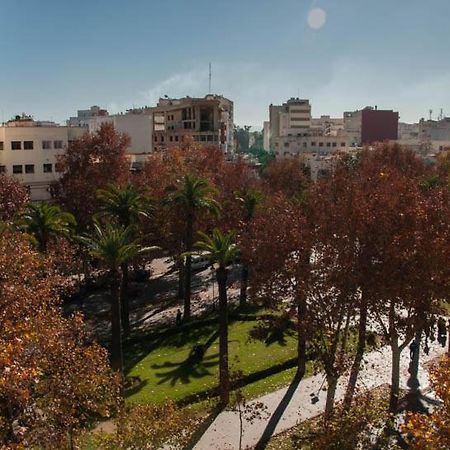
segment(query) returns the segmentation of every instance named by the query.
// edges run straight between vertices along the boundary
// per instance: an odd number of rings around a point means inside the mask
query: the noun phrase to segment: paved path
[[[303,421],[313,417],[323,412],[325,404],[326,391],[326,381],[322,391],[323,375],[319,374],[302,380],[296,387],[279,389],[252,402],[262,402],[266,407],[266,414],[251,423],[244,421],[243,427],[242,448],[251,448],[255,446],[263,435],[275,435],[291,428]],[[194,447],[195,450],[230,450],[239,449],[239,413],[232,411],[225,411],[219,414]],[[365,364],[360,374],[359,381],[359,386],[372,389],[385,384],[390,384],[391,370],[391,352],[387,346],[379,350],[368,353],[365,357]],[[446,349],[439,346],[436,342],[431,345],[430,355],[420,354],[419,379],[421,392],[429,386],[427,371],[423,365],[444,353]],[[409,377],[408,369],[410,361],[408,348],[402,352],[401,363],[401,388],[408,389],[406,384]],[[336,396],[337,401],[342,400],[345,390],[347,378],[342,377],[337,389]],[[311,393],[319,393],[319,402],[311,404]]]

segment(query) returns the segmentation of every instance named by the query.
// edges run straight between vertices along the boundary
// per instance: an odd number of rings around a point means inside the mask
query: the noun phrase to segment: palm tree
[[[29,235],[31,240],[37,247],[39,251],[43,252],[47,251],[49,241],[53,238],[70,236],[76,224],[76,220],[72,214],[62,211],[59,206],[50,204],[46,202],[40,202],[38,203],[30,203],[25,212],[19,217],[19,228]]]
[[[139,219],[143,217],[148,218],[152,210],[149,199],[143,193],[142,189],[136,186],[130,184],[123,186],[118,186],[110,184],[106,190],[102,189],[97,191],[97,198],[99,202],[99,210],[96,215],[98,217],[107,217],[113,219],[116,223],[124,228],[133,226],[135,231],[139,222]],[[122,324],[125,337],[130,334],[130,329],[128,287],[128,270],[129,262],[125,261],[121,267],[122,271],[121,302]]]
[[[191,309],[191,257],[190,253],[193,247],[193,228],[198,212],[204,210],[209,210],[216,214],[219,212],[219,203],[211,197],[216,191],[210,185],[206,179],[194,176],[189,174],[184,176],[183,180],[177,188],[170,190],[166,201],[177,206],[183,215],[185,222],[185,227],[183,243],[186,255],[184,271],[185,275],[184,286],[184,312],[183,316],[185,320],[190,319]]]
[[[248,232],[251,222],[254,216],[254,213],[258,204],[262,199],[262,195],[259,191],[249,190],[243,193],[240,197],[237,197],[238,201],[240,201],[243,207],[245,213],[244,222],[244,228],[243,232],[246,233]],[[243,261],[242,265],[241,278],[240,300],[239,302],[241,307],[245,306],[247,299],[247,291],[249,272],[249,267]]]
[[[145,252],[155,249],[154,247],[146,248],[141,247],[137,241],[133,239],[133,234],[134,230],[130,227],[124,228],[110,224],[106,224],[103,228],[95,222],[93,231],[91,235],[82,237],[81,239],[87,247],[91,256],[98,259],[105,265],[109,272],[111,296],[111,324],[112,332],[111,355],[111,366],[123,376],[122,332],[121,319],[121,309],[120,294],[122,275],[121,270],[121,266],[132,259]]]
[[[191,254],[201,254],[209,258],[210,262],[214,264],[219,293],[219,382],[221,403],[224,407],[229,401],[229,392],[230,388],[229,383],[228,350],[228,310],[227,287],[228,266],[236,257],[238,249],[234,241],[235,238],[234,233],[223,234],[220,230],[214,229],[211,236],[201,232],[198,232],[202,239],[195,243],[195,248],[199,250]]]

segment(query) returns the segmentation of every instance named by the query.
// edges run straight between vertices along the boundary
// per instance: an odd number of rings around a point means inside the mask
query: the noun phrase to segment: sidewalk
[[[324,411],[326,393],[322,389],[319,393],[324,377],[322,373],[302,380],[295,388],[284,388],[266,395],[255,400],[251,403],[261,402],[265,405],[267,413],[263,413],[263,417],[250,423],[244,420],[243,428],[242,449],[254,447],[264,434],[264,437],[278,434],[295,426],[299,423],[320,414]],[[239,450],[239,413],[232,411],[225,411],[219,414],[194,447],[195,450]],[[365,355],[365,362],[359,377],[358,385],[370,389],[386,384],[390,385],[391,371],[391,353],[389,347],[384,347],[380,350],[371,352]],[[446,349],[433,342],[428,356],[421,351],[418,377],[420,384],[420,388],[423,392],[429,385],[428,374],[424,366],[428,362],[445,353]],[[400,389],[409,389],[406,385],[409,376],[408,369],[410,361],[408,347],[402,353],[400,364]],[[347,381],[346,377],[342,377],[338,385],[336,393],[336,401],[342,400],[344,395]],[[316,404],[311,403],[311,393],[319,394],[319,400]],[[326,391],[326,381],[323,386]]]

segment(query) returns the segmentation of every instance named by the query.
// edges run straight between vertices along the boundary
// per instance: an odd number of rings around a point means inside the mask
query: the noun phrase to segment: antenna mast
[[[209,88],[208,93],[211,94],[211,63],[209,63]]]

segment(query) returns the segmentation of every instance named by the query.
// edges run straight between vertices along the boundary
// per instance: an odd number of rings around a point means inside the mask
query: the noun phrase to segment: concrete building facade
[[[220,95],[208,95],[202,98],[196,98],[186,97],[178,99],[166,98],[161,98],[156,107],[149,108],[145,111],[152,115],[153,135],[153,148],[160,151],[178,145],[189,135],[195,141],[207,145],[218,146],[226,155],[230,156],[234,153],[233,142],[234,119],[233,102]]]
[[[63,153],[71,140],[78,139],[87,129],[83,127],[76,127],[60,126],[52,122],[34,121],[31,116],[22,115],[1,125],[0,130],[0,172],[14,176],[30,189],[31,200],[45,200],[50,198],[49,186],[58,179],[59,175],[57,160],[57,156]]]

